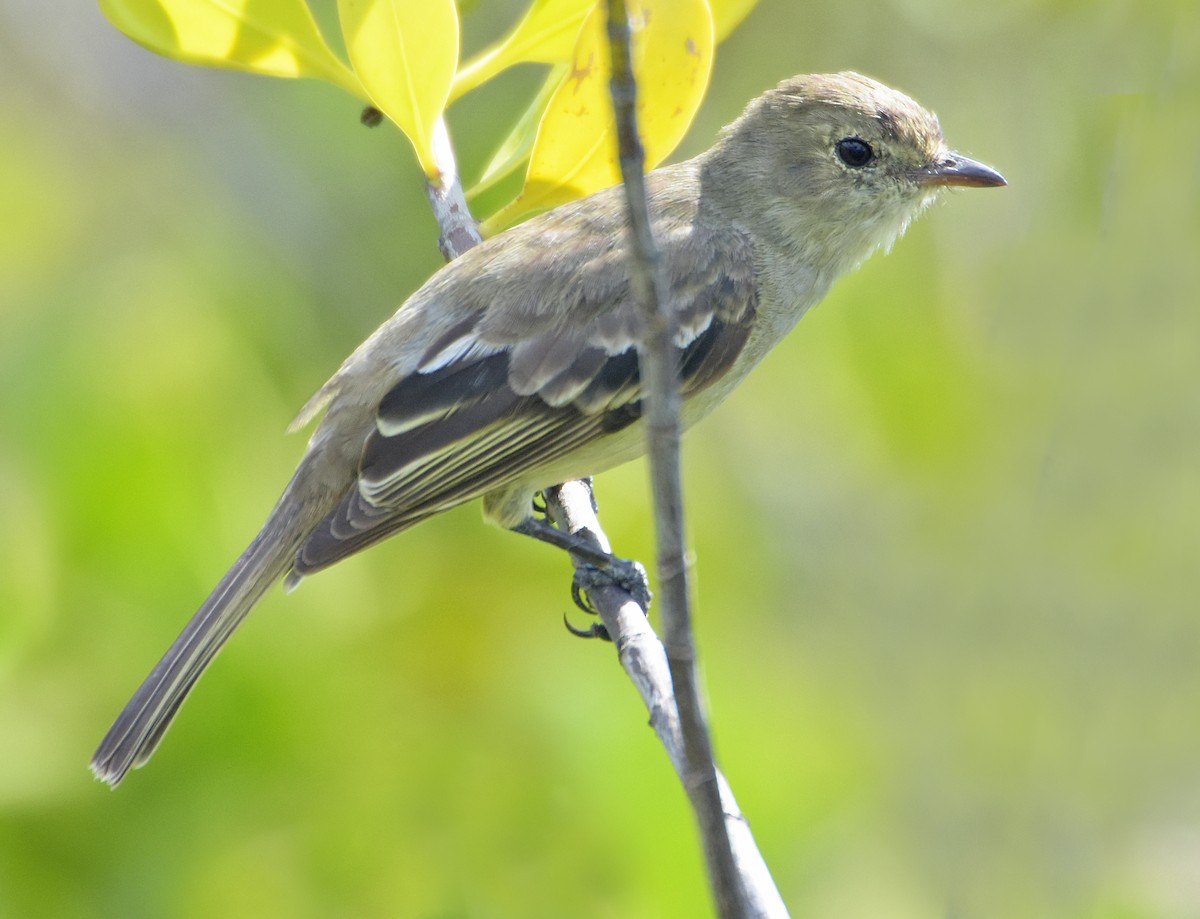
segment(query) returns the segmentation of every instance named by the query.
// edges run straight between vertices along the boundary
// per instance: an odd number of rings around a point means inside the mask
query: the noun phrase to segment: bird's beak
[[[991,187],[1005,186],[1007,182],[1000,173],[986,165],[955,153],[951,152],[941,157],[936,164],[919,170],[915,177],[918,184],[936,186]]]

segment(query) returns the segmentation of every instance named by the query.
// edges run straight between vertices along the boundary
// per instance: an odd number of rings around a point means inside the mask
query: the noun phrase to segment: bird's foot
[[[592,616],[599,615],[590,597],[590,591],[596,587],[615,586],[626,592],[644,612],[648,610],[652,597],[646,571],[640,563],[611,556],[611,562],[605,567],[589,564],[580,565],[576,568],[571,590],[573,600],[580,609]],[[608,641],[612,640],[607,628],[602,622],[597,622],[586,628],[579,628],[571,624],[564,615],[564,624],[571,633],[581,638],[597,638]]]
[[[610,555],[608,565],[584,564],[576,568],[572,589],[572,595],[578,606],[586,611],[595,611],[587,594],[594,588],[604,586],[615,586],[625,591],[645,612],[649,609],[653,596],[649,586],[648,576],[644,566],[637,562]]]

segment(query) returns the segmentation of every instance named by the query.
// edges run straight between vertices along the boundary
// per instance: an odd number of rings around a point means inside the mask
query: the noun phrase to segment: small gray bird
[[[258,536],[228,571],[119,716],[91,760],[94,774],[114,786],[150,756],[197,679],[268,588],[283,577],[290,584],[444,510],[482,496],[484,516],[500,527],[530,532],[532,498],[542,488],[609,469],[644,453],[638,361],[641,320],[630,290],[625,207],[621,188],[612,188],[554,210],[483,243],[441,269],[352,354],[304,408],[293,427],[304,426],[325,410],[300,464]],[[833,281],[897,238],[944,186],[1004,186],[1002,175],[945,147],[937,118],[897,91],[854,73],[792,77],[753,101],[712,148],[691,160],[647,175],[650,210],[675,313],[685,428],[712,410],[826,293]]]

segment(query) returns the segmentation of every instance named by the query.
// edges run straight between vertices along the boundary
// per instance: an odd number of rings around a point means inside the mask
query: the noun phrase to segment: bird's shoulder
[[[617,186],[549,212],[471,250],[430,281],[422,306],[440,314],[439,328],[419,366],[425,370],[473,348],[476,355],[485,348],[543,349],[553,340],[560,349],[585,342],[616,355],[633,346],[641,337],[641,314],[631,287],[628,221],[623,187]],[[754,306],[757,264],[751,240],[735,223],[707,212],[701,203],[699,169],[691,162],[653,172],[646,177],[652,227],[669,285],[670,304],[677,312],[681,346],[699,334],[714,317],[736,321]]]

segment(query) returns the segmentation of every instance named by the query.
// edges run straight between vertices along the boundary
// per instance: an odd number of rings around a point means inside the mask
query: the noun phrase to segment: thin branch
[[[444,119],[440,117],[435,126],[433,137],[434,156],[439,168],[439,175],[436,180],[427,180],[426,192],[439,227],[439,249],[446,261],[451,261],[482,241],[482,236],[470,211],[457,170],[456,161]]]
[[[675,343],[676,324],[666,279],[651,228],[645,187],[644,154],[636,124],[636,84],[633,72],[630,25],[625,0],[609,0],[608,32],[612,56],[611,87],[618,137],[618,149],[628,209],[631,247],[631,284],[642,309],[645,330],[639,357],[656,529],[660,605],[667,659],[676,700],[683,743],[683,767],[681,777],[697,817],[718,913],[722,918],[748,916],[747,899],[731,846],[697,671],[691,620],[687,549],[685,544],[680,451],[680,410],[682,405]]]
[[[617,585],[603,584],[587,591],[616,647],[620,663],[639,692],[650,715],[650,723],[682,783],[687,781],[683,736],[667,654],[639,605]],[[788,912],[725,777],[716,771],[721,817],[730,842],[734,869],[740,881],[742,914],[757,919],[787,919]],[[546,498],[556,525],[593,540],[597,547],[610,552],[610,546],[597,517],[590,484],[587,480],[566,483],[549,490]]]
[[[628,592],[613,583],[593,587],[587,592],[616,647],[621,664],[637,688],[650,712],[652,725],[682,783],[688,787],[684,740],[666,651],[651,628],[641,607]],[[787,919],[787,912],[726,780],[717,772],[715,782],[720,802],[719,808],[734,855],[735,871],[741,879],[745,915],[767,919]],[[427,193],[440,230],[439,247],[448,260],[455,258],[483,240],[466,203],[449,139],[442,124],[436,139],[440,177],[427,183]],[[549,513],[557,526],[574,533],[585,534],[607,553],[612,549],[598,519],[590,480],[565,483],[549,490],[546,496]]]

